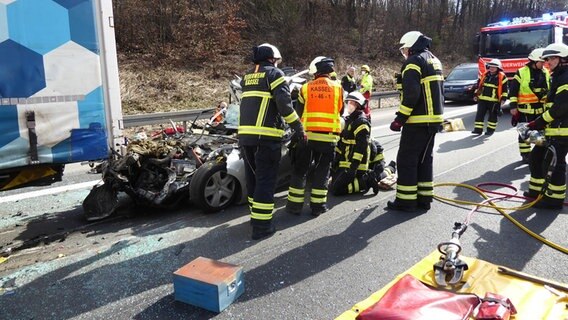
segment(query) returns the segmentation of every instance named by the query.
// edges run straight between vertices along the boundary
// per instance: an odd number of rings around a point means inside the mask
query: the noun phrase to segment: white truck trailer
[[[48,184],[61,179],[65,164],[109,158],[110,147],[122,144],[122,117],[112,5],[111,0],[0,0],[0,191],[35,184]]]

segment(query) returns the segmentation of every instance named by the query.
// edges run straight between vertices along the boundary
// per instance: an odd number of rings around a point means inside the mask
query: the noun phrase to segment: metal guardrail
[[[128,115],[123,117],[123,127],[126,128],[169,122],[170,120],[176,122],[183,122],[183,126],[187,128],[187,121],[193,121],[199,119],[207,118],[214,113],[215,108],[210,108],[208,109],[202,109],[182,111],[169,112],[161,113],[143,114],[135,115]]]
[[[376,92],[372,92],[371,95],[371,100],[378,100],[378,108],[381,108],[381,99],[386,98],[395,98],[393,97],[399,98],[400,96],[400,92],[395,90],[395,91]]]
[[[179,122],[183,122],[183,126],[187,129],[187,122],[199,119],[207,118],[215,112],[215,108],[210,108],[206,109],[202,109],[170,112],[133,115],[128,115],[123,117],[123,127],[128,128],[147,125],[152,125],[160,123],[165,123],[170,121]],[[384,92],[374,92],[370,95],[372,100],[378,100],[380,109],[381,104],[381,99],[386,98],[399,97],[399,91],[386,91]]]

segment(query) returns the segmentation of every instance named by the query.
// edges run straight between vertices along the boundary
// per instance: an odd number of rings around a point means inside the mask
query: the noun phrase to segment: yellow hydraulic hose
[[[467,201],[456,199],[452,199],[434,195],[434,199],[445,202],[450,202],[467,205],[471,205],[481,207],[493,208],[515,225],[529,235],[550,247],[559,251],[565,254],[568,254],[568,249],[545,238],[535,233],[510,216],[505,210],[524,210],[530,208],[542,198],[540,194],[534,201],[518,207],[502,207],[495,205],[491,200],[487,204],[483,204]],[[477,187],[465,184],[455,183],[439,183],[434,185],[434,187],[444,187],[446,186],[463,187],[474,191],[481,195],[485,200],[490,199],[484,192]]]

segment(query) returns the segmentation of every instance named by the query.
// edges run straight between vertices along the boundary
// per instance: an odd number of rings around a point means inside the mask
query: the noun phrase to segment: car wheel
[[[239,185],[237,179],[233,176],[227,173],[226,164],[213,161],[202,164],[197,171],[191,181],[190,186],[190,200],[206,212],[216,212],[224,209],[233,203],[239,192]]]

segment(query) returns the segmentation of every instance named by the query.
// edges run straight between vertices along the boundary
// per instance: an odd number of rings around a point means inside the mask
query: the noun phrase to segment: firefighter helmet
[[[362,65],[361,67],[361,71],[371,72],[370,71],[370,67],[367,65]]]
[[[348,101],[355,101],[359,105],[358,109],[363,109],[365,105],[366,101],[365,97],[361,93],[357,91],[352,91],[354,92],[349,93],[345,99],[346,103]]]
[[[551,57],[556,56],[563,58],[568,58],[568,46],[564,44],[558,43],[554,43],[549,45],[545,48],[541,57],[543,59]]]
[[[498,59],[492,59],[492,60],[486,63],[486,68],[493,67],[495,67],[503,71],[502,65],[500,60]]]
[[[328,74],[334,71],[334,59],[325,57],[316,63],[316,73],[321,74]]]
[[[270,44],[266,43],[265,43],[253,48],[253,62],[258,63],[272,58],[277,60],[277,62],[281,62],[282,61],[282,57],[279,50],[274,46]]]
[[[418,40],[423,35],[421,32],[417,31],[411,31],[406,33],[401,37],[400,42],[401,46],[400,49],[407,48],[411,48]]]
[[[314,75],[317,71],[317,69],[316,64],[325,58],[324,56],[319,56],[315,58],[311,61],[311,62],[309,66],[309,71],[307,72],[311,75]]]
[[[528,57],[529,60],[536,62],[543,62],[542,55],[545,49],[543,48],[537,48],[533,50],[532,50]]]

